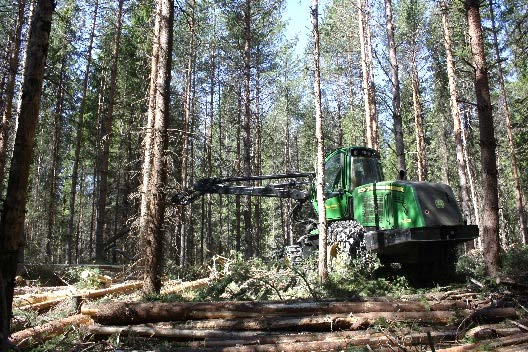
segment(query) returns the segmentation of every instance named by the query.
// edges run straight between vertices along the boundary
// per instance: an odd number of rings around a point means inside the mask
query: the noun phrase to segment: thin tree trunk
[[[362,80],[364,110],[365,118],[365,135],[366,145],[372,148],[374,144],[373,143],[371,113],[371,104],[370,85],[369,81],[370,75],[369,71],[368,58],[366,39],[366,25],[364,4],[364,0],[358,0],[357,6],[358,8],[358,14],[359,34],[361,54]]]
[[[48,188],[47,221],[46,252],[46,261],[49,263],[54,262],[53,257],[52,248],[54,247],[53,242],[56,213],[58,192],[58,175],[60,172],[59,162],[60,164],[60,142],[62,139],[61,131],[62,127],[62,118],[64,94],[64,74],[67,56],[65,54],[62,59],[58,85],[53,124],[53,143],[51,153],[52,161],[48,178]]]
[[[155,83],[155,87],[149,90],[155,92],[155,101],[153,105],[149,104],[149,108],[155,107],[155,111],[149,114],[153,117],[153,129],[149,135],[151,142],[145,144],[150,146],[151,150],[145,150],[145,154],[150,154],[150,165],[143,165],[149,168],[149,176],[146,192],[142,194],[142,202],[147,204],[147,212],[142,214],[140,233],[144,250],[143,262],[144,266],[144,278],[143,291],[147,293],[159,293],[161,286],[161,278],[163,263],[162,257],[163,251],[163,234],[162,230],[165,210],[165,201],[164,188],[166,184],[167,172],[165,155],[168,143],[167,134],[167,127],[169,112],[173,26],[174,14],[174,0],[159,0],[157,4],[155,34],[158,30],[158,37],[154,37],[153,51],[152,60],[156,62],[156,79],[150,81]]]
[[[99,2],[99,0],[95,0],[92,23],[86,57],[86,65],[84,74],[79,113],[76,123],[77,127],[76,132],[75,147],[71,180],[71,189],[69,201],[69,214],[66,244],[67,263],[72,264],[72,240],[75,229],[74,219],[75,217],[75,205],[77,189],[80,155],[82,144],[83,125],[86,100],[89,77],[90,69],[92,58],[92,52]]]
[[[448,9],[445,0],[442,0],[441,5],[442,21],[442,25],[444,37],[444,43],[446,54],[446,62],[449,85],[451,115],[452,115],[454,131],[454,137],[456,149],[457,169],[459,178],[460,190],[460,199],[463,213],[467,217],[471,217],[470,204],[468,189],[468,185],[466,173],[466,159],[464,155],[464,151],[462,135],[462,128],[461,117],[458,105],[458,97],[456,85],[456,79],[452,48],[451,37],[447,13]]]
[[[368,91],[370,103],[370,121],[372,144],[372,148],[378,150],[379,148],[379,138],[377,114],[376,93],[376,88],[374,79],[373,58],[372,35],[370,20],[370,6],[368,0],[364,0],[364,19],[365,21],[364,26],[366,37],[366,45],[368,74],[369,79],[368,82]]]
[[[466,132],[464,128],[462,128],[461,133],[464,159],[466,160],[466,171],[468,182],[469,190],[471,197],[471,201],[473,209],[473,214],[469,218],[474,224],[478,225],[480,224],[479,219],[480,218],[479,211],[479,207],[477,203],[477,198],[475,189],[474,184],[473,170],[471,160],[468,155],[467,140]],[[464,121],[469,121],[470,112],[467,108],[463,114],[462,125],[465,125]],[[480,241],[479,237],[476,242]]]
[[[239,85],[238,90],[238,102],[236,132],[236,151],[235,170],[237,175],[241,175],[241,145],[240,141],[241,137],[241,125],[242,105],[241,107],[242,99],[242,95],[241,88]],[[237,195],[235,197],[235,210],[236,224],[235,233],[236,251],[240,253],[241,249],[241,196]]]
[[[18,255],[24,244],[24,227],[30,166],[33,152],[35,133],[40,107],[43,80],[48,48],[54,2],[50,0],[39,0],[29,30],[28,52],[22,90],[23,90],[20,112],[18,118],[19,123],[9,175],[6,197],[3,205],[0,223],[0,285],[3,292],[0,309],[2,335],[4,339],[9,335],[12,312],[12,304]]]
[[[423,119],[423,112],[421,99],[419,85],[419,80],[417,66],[417,55],[416,50],[413,50],[412,56],[411,71],[412,88],[413,98],[413,106],[415,121],[415,131],[417,155],[417,159],[418,177],[419,181],[425,181],[427,177],[425,142]]]
[[[94,182],[92,194],[92,204],[90,224],[89,239],[89,255],[90,261],[93,257],[94,251],[94,244],[95,230],[98,210],[97,205],[99,185],[98,172],[98,163],[96,159],[93,165],[93,176]],[[96,126],[96,136],[101,136],[101,123],[105,101],[104,97],[104,93],[106,89],[105,75],[104,74],[100,81],[99,90],[98,105],[97,116],[98,118]],[[96,138],[94,145],[94,150],[98,149],[99,142]]]
[[[251,164],[251,150],[252,146],[251,139],[251,103],[250,99],[251,95],[251,89],[250,85],[251,77],[251,53],[252,39],[251,16],[251,0],[245,0],[244,15],[244,63],[244,149],[244,176],[251,176],[252,169]],[[244,219],[246,250],[246,254],[249,258],[254,255],[253,231],[252,226],[252,212],[251,197],[246,195],[245,200]]]
[[[392,5],[392,0],[385,0],[386,22],[388,41],[390,64],[392,95],[392,112],[394,128],[395,147],[397,162],[397,170],[403,174],[406,174],[406,162],[405,157],[403,133],[401,109],[401,103],[399,77],[399,69],[396,49],[394,29]]]
[[[81,237],[81,230],[83,219],[83,213],[82,211],[78,213],[77,225],[75,232],[75,240],[74,242],[75,246],[75,250],[74,263],[78,264],[82,262],[80,254],[80,249],[83,248],[83,240]],[[80,176],[81,174],[79,185],[79,195],[80,193],[79,202],[79,208],[83,210],[85,196],[83,191],[84,185],[84,168],[81,164]]]
[[[255,108],[256,106],[255,117],[256,138],[254,152],[254,171],[256,175],[261,175],[261,170],[262,157],[261,154],[261,145],[262,133],[260,117],[260,96],[261,92],[260,67],[257,63],[256,71]],[[259,258],[261,254],[261,235],[262,231],[261,216],[261,198],[257,196],[255,203],[255,230],[254,239],[255,247],[254,254]],[[257,186],[261,186],[262,182],[257,180]],[[260,57],[260,48],[257,49]]]
[[[214,109],[214,99],[216,67],[215,50],[217,50],[213,47],[211,55],[211,68],[209,100],[210,108],[209,124],[207,132],[207,143],[206,147],[207,155],[207,177],[212,177],[212,172],[213,138]],[[212,238],[212,200],[211,195],[208,195],[206,200],[207,202],[207,233],[208,238]],[[222,211],[222,207],[219,208],[220,216]],[[222,223],[220,220],[220,224]],[[219,126],[220,129],[220,123]]]
[[[104,250],[104,232],[106,221],[106,212],[108,185],[108,173],[109,165],[111,136],[113,121],[113,112],[115,101],[120,42],[122,22],[122,16],[124,0],[118,0],[118,6],[116,32],[112,57],[112,63],[110,73],[109,92],[107,105],[107,110],[103,117],[101,125],[101,132],[100,132],[102,148],[98,148],[98,156],[99,192],[97,204],[97,216],[95,236],[96,248],[96,262],[104,262],[105,257]]]
[[[25,0],[19,0],[18,5],[18,9],[16,23],[10,51],[8,65],[7,80],[4,93],[4,88],[1,94],[5,94],[3,115],[2,120],[2,124],[0,128],[0,199],[3,194],[3,182],[5,174],[10,126],[12,118],[16,79],[19,66],[19,56],[21,44],[21,37],[24,20]]]
[[[317,161],[316,186],[318,209],[318,225],[319,235],[318,272],[320,281],[325,283],[328,279],[327,256],[327,232],[324,187],[324,143],[322,117],[321,102],[320,73],[319,29],[318,26],[318,0],[312,0],[311,12],[312,22],[312,31],[314,43],[313,54],[314,76],[315,116],[316,128],[317,152]]]
[[[188,175],[189,143],[190,145],[189,136],[191,113],[191,108],[192,74],[194,58],[195,44],[195,18],[194,14],[195,10],[195,0],[192,0],[189,6],[188,12],[190,17],[188,21],[190,39],[189,39],[187,59],[185,74],[184,109],[182,128],[183,132],[182,139],[182,145],[180,173],[182,189],[187,189],[189,185]],[[180,241],[180,251],[179,255],[180,261],[180,266],[184,265],[186,229],[187,225],[186,214],[188,206],[184,207],[179,207],[178,222],[178,234]]]
[[[481,226],[481,234],[485,265],[488,274],[493,277],[498,275],[499,263],[499,254],[500,248],[499,244],[498,194],[497,168],[496,157],[496,142],[494,134],[494,128],[488,78],[488,68],[484,48],[484,43],[480,12],[480,0],[465,0],[465,7],[471,41],[471,48],[475,73],[474,83],[479,121],[481,159],[483,211]]]
[[[528,244],[528,232],[526,220],[526,215],[524,211],[522,192],[516,153],[512,129],[511,126],[511,119],[505,84],[504,76],[498,43],[497,32],[493,7],[493,1],[489,0],[490,15],[491,19],[495,54],[496,58],[499,83],[501,94],[502,104],[510,152],[511,166],[513,175],[517,211],[519,216],[519,220],[521,239],[522,244]]]

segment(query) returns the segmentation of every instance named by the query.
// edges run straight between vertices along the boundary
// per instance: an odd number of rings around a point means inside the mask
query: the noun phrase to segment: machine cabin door
[[[341,152],[338,152],[326,160],[325,167],[325,189],[324,187],[326,202],[325,200],[326,216],[328,220],[336,220],[345,218],[347,213],[347,193],[345,187],[346,168],[345,163],[345,153]]]

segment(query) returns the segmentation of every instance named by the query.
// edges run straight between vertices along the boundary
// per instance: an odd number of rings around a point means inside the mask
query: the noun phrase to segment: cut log
[[[53,299],[38,303],[30,304],[18,307],[19,309],[24,310],[30,310],[38,312],[41,312],[46,310],[59,304],[64,301],[67,297],[62,297],[64,298]]]
[[[168,294],[182,292],[187,290],[191,290],[201,288],[207,286],[211,282],[211,278],[206,278],[202,279],[196,280],[195,281],[173,284],[169,283],[165,284],[161,291],[161,294]]]
[[[75,290],[71,289],[53,293],[34,295],[30,295],[26,297],[19,297],[14,305],[19,309],[26,310],[42,311],[57,305],[67,298],[78,297],[85,299],[93,299],[102,297],[111,294],[124,294],[136,291],[142,287],[142,282],[135,281],[114,285],[108,288],[93,290]]]
[[[475,313],[470,310],[461,310],[459,311],[399,312],[380,312],[345,314],[320,315],[297,317],[264,316],[257,318],[223,319],[191,320],[186,322],[175,323],[172,327],[182,329],[207,329],[269,331],[277,330],[284,331],[328,331],[357,329],[374,324],[382,320],[393,322],[427,323],[448,325],[459,322]],[[100,310],[94,320],[108,324],[110,320],[114,321],[118,320],[133,324],[137,324],[153,322],[172,321],[163,309],[151,312],[148,316],[139,316],[123,311],[118,319],[114,316],[100,320]],[[515,310],[511,308],[496,308],[485,312],[488,318],[499,319],[512,318],[516,316]]]
[[[506,326],[502,324],[484,324],[471,329],[466,332],[465,336],[476,340],[480,340],[492,338],[497,337],[501,337],[515,335],[523,332],[520,328],[515,326],[513,327]]]
[[[132,282],[128,282],[121,284],[114,285],[108,288],[101,289],[95,290],[83,290],[79,292],[81,297],[87,299],[93,299],[102,297],[111,294],[123,294],[133,292],[137,290],[142,288],[143,284],[141,281],[134,281]]]
[[[283,333],[268,333],[256,331],[235,331],[213,330],[188,330],[176,328],[171,328],[159,326],[109,326],[93,325],[87,328],[89,332],[95,335],[101,335],[124,334],[131,333],[135,336],[180,339],[184,340],[189,339],[203,339],[203,341],[186,342],[184,346],[193,348],[206,347],[224,347],[240,345],[266,344],[289,343],[321,341],[333,341],[345,339],[378,338],[384,335],[371,333],[364,331],[338,331],[322,333],[307,333],[286,335]],[[406,345],[427,344],[427,335],[424,333],[413,333],[406,334],[402,341]],[[453,339],[456,337],[456,330],[446,330],[448,331],[432,332],[433,341],[440,342],[444,340]]]
[[[20,307],[43,302],[53,300],[64,298],[75,294],[78,291],[72,287],[52,292],[36,294],[27,294],[18,296],[14,298],[13,305],[15,307]]]
[[[528,351],[528,343],[524,343],[520,344],[511,346],[501,347],[496,349],[496,352],[524,352]]]
[[[212,319],[253,318],[264,316],[294,316],[328,314],[343,314],[377,312],[417,312],[463,310],[469,307],[462,301],[429,303],[415,302],[329,302],[305,302],[293,301],[291,302],[210,302],[188,303],[145,303],[125,302],[107,303],[96,306],[83,306],[81,312],[88,315],[92,316],[94,320],[101,324],[114,325],[151,323],[155,322]]]
[[[501,347],[508,346],[518,345],[528,343],[528,333],[522,333],[514,335],[500,338],[492,340],[487,340],[477,343],[468,344],[442,349],[436,350],[439,352],[452,352],[475,351],[486,350],[490,351],[494,351]]]
[[[51,338],[51,337],[59,335],[63,333],[72,326],[87,325],[92,324],[92,319],[88,316],[79,314],[73,316],[55,321],[39,326],[23,330],[12,334],[10,339],[11,343],[21,348],[25,348],[35,344],[44,342]]]

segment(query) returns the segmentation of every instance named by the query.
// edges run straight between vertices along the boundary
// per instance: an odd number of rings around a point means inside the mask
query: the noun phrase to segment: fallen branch
[[[44,342],[50,339],[51,337],[59,335],[63,333],[68,329],[74,326],[84,325],[88,325],[92,323],[90,316],[79,314],[70,317],[47,323],[43,325],[23,330],[12,334],[10,339],[11,343],[21,348],[25,348],[35,344]]]

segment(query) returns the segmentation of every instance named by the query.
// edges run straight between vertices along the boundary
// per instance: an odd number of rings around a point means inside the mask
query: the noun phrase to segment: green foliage
[[[515,280],[519,282],[527,282],[528,278],[528,246],[525,246],[514,248],[505,253],[502,260],[502,268],[501,270],[502,274]]]
[[[101,281],[97,278],[101,275],[100,268],[93,268],[85,267],[79,266],[81,267],[70,267],[67,272],[66,275],[69,281],[73,283],[77,288],[82,289],[100,288],[102,285]]]
[[[481,251],[476,250],[472,250],[467,253],[460,256],[458,260],[456,269],[457,273],[461,274],[475,278],[484,278],[486,273],[485,272],[485,268],[483,256]]]
[[[397,276],[391,278],[383,277],[378,277],[377,273],[383,267],[376,256],[371,256],[365,260],[356,257],[351,264],[346,264],[346,261],[339,261],[333,265],[332,270],[329,275],[329,281],[325,284],[326,295],[330,297],[342,298],[344,299],[359,296],[390,295],[397,296],[413,292],[405,277]]]
[[[524,246],[520,247],[515,247],[502,254],[502,262],[500,271],[500,275],[513,279],[519,282],[525,282],[528,278],[528,246]],[[487,279],[484,263],[484,259],[480,250],[473,250],[459,257],[457,265],[457,272],[476,279]]]
[[[198,292],[194,300],[198,301],[221,300],[276,300],[309,298],[313,299],[334,298],[349,299],[361,296],[383,295],[387,294],[397,296],[408,293],[413,292],[405,278],[401,277],[383,278],[377,277],[376,272],[381,266],[378,259],[370,259],[369,263],[362,262],[358,259],[349,264],[344,261],[337,261],[333,264],[329,274],[329,280],[324,284],[319,282],[317,271],[317,259],[315,255],[307,258],[301,263],[289,268],[280,262],[265,262],[259,259],[246,260],[240,254],[229,267],[229,273]],[[155,299],[164,299],[157,296]]]

